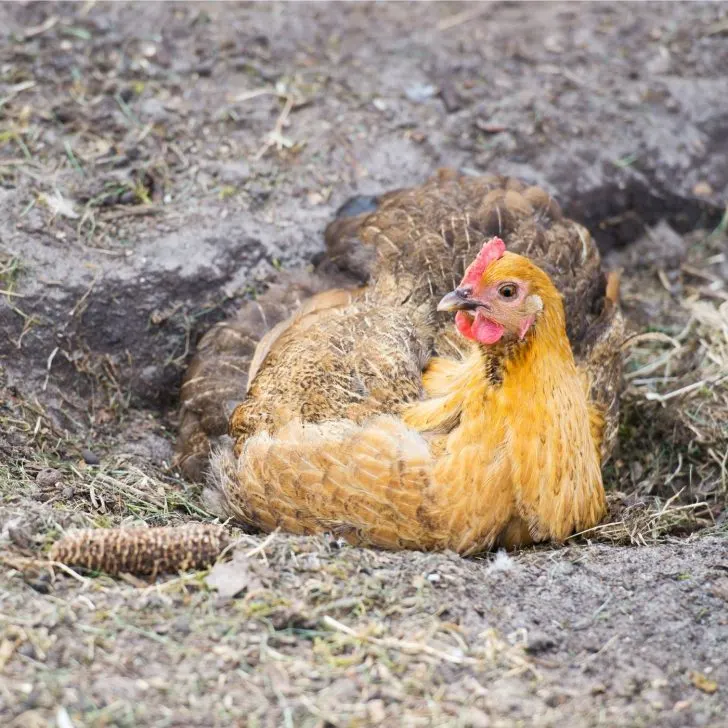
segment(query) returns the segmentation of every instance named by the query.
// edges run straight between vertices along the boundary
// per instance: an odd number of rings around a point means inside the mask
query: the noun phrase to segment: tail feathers
[[[266,433],[248,439],[237,457],[228,449],[213,455],[212,487],[219,492],[229,514],[249,524],[269,530],[279,527],[287,531],[303,534],[327,531],[335,533],[354,543],[392,549],[414,548],[427,549],[447,547],[445,523],[433,514],[442,511],[436,507],[432,476],[434,463],[426,441],[416,432],[392,416],[379,416],[360,426],[348,421],[332,421],[317,425],[294,423],[281,430],[274,439]]]

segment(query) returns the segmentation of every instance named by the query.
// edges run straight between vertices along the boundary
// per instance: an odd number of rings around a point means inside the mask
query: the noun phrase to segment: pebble
[[[42,487],[47,487],[54,486],[62,480],[62,473],[56,469],[50,468],[46,468],[39,471],[36,476],[36,483]]]
[[[537,654],[549,651],[553,649],[557,646],[556,640],[547,634],[540,632],[532,632],[529,636],[525,649],[528,654]]]
[[[94,453],[88,449],[82,449],[80,454],[86,464],[91,465],[100,465],[100,458]]]
[[[709,197],[713,194],[713,190],[711,186],[708,182],[703,181],[696,184],[693,189],[693,194],[700,197]]]
[[[416,84],[405,88],[405,94],[409,100],[417,103],[421,103],[433,97],[438,93],[438,89],[436,86],[429,84]]]

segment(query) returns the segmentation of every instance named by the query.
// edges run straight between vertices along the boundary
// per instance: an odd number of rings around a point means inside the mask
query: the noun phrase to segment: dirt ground
[[[244,4],[0,3],[0,725],[21,727],[68,726],[725,726],[728,721],[728,238],[728,3]],[[245,535],[234,552],[236,595],[223,596],[202,571],[146,583],[51,569],[38,559],[66,528],[174,524],[205,518],[197,488],[170,468],[180,378],[199,335],[265,286],[278,270],[306,265],[323,249],[322,229],[348,197],[420,182],[442,165],[515,174],[549,187],[570,215],[590,225],[610,267],[624,268],[624,308],[636,338],[626,345],[627,371],[619,449],[605,473],[613,512],[605,525],[563,546],[464,560],[450,554],[390,554],[344,547],[332,539]]]

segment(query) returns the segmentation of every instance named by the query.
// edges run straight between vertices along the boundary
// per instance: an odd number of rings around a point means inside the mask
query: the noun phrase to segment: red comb
[[[505,252],[505,243],[498,237],[494,237],[485,243],[475,259],[468,267],[465,272],[462,282],[465,285],[474,285],[478,283],[486,270],[491,264],[502,257]]]

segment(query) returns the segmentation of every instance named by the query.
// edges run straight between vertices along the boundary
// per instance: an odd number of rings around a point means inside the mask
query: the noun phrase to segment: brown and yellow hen
[[[472,178],[444,171],[421,187],[381,197],[375,211],[337,220],[327,230],[328,261],[368,282],[357,290],[333,290],[310,299],[297,313],[272,327],[248,361],[247,394],[229,419],[235,448],[223,447],[213,459],[214,501],[221,511],[255,527],[306,533],[332,530],[353,542],[391,548],[449,548],[465,553],[564,537],[596,524],[605,512],[599,460],[611,451],[616,422],[622,329],[614,279],[608,287],[595,245],[585,229],[564,217],[545,191],[505,178]],[[434,312],[439,307],[458,308],[456,334],[450,318]]]

